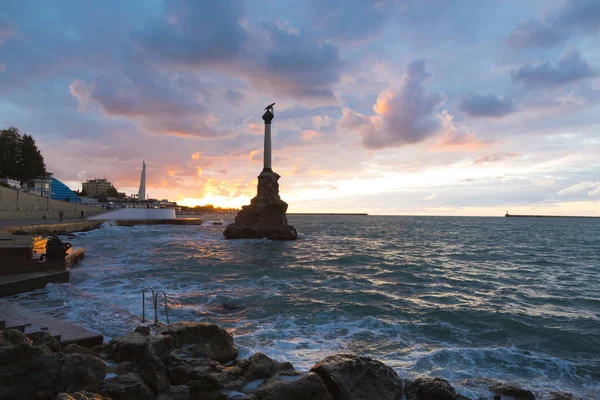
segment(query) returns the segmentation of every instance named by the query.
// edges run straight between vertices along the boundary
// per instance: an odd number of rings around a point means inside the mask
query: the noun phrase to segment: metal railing
[[[159,296],[162,292],[167,322],[168,325],[170,323],[168,311],[168,305],[167,296],[164,290],[162,290],[155,292],[152,287],[147,287],[142,290],[142,322],[146,322],[145,315],[145,294],[147,290],[151,291],[153,304],[154,314],[154,324],[156,325],[159,323],[158,318],[158,312],[157,312]]]

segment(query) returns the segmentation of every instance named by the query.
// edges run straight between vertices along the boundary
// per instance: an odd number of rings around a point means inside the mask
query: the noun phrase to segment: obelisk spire
[[[265,122],[264,150],[263,152],[264,158],[264,162],[263,171],[272,171],[271,145],[271,122],[274,118],[273,107],[276,103],[272,103],[264,109],[266,110],[262,117]]]
[[[140,185],[138,193],[138,199],[141,200],[146,200],[146,165],[144,160],[143,162],[143,166],[142,170],[141,175]]]

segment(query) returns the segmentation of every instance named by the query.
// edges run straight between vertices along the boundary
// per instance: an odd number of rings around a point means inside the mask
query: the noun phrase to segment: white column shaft
[[[271,164],[271,125],[269,124],[265,124],[265,128],[264,149],[264,169],[271,169],[272,165]]]

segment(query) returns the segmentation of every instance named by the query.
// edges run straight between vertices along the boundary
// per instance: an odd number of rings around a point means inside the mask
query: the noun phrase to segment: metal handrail
[[[156,314],[158,299],[159,296],[162,292],[163,296],[165,309],[166,314],[167,324],[170,324],[168,312],[167,296],[163,289],[161,290],[156,292],[154,299],[155,315],[155,324],[158,324],[157,314]]]
[[[154,290],[152,287],[148,287],[143,289],[142,294],[142,310],[143,308],[142,322],[145,322],[145,293],[148,289],[152,292],[152,296],[154,308],[155,320],[156,322],[156,302],[155,298],[156,298]]]

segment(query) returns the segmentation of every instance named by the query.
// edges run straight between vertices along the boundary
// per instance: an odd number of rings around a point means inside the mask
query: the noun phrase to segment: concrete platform
[[[203,221],[202,219],[150,219],[148,220],[119,220],[113,221],[119,226],[125,226],[148,225],[202,225]]]
[[[48,332],[59,339],[62,348],[69,344],[74,343],[89,348],[103,343],[103,335],[93,332],[81,327],[62,320],[31,311],[25,308],[6,301],[0,300],[0,323],[4,320],[4,329],[15,328],[29,335],[34,335],[44,331]]]
[[[78,221],[74,221],[58,223],[45,223],[41,224],[37,223],[31,224],[19,224],[4,226],[0,232],[1,233],[11,235],[48,235],[53,233],[64,234],[68,234],[74,232],[88,231],[89,230],[96,229],[105,221],[93,221],[82,220]]]
[[[0,276],[0,297],[3,297],[34,290],[45,288],[48,283],[69,283],[70,273],[67,269],[59,269],[51,268],[45,271],[36,271]]]

